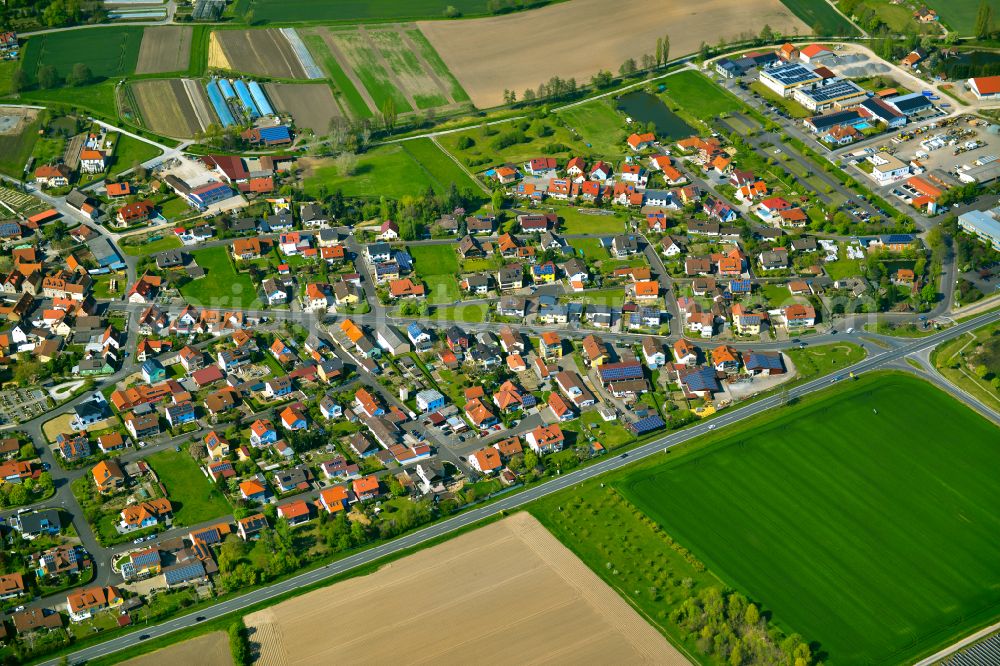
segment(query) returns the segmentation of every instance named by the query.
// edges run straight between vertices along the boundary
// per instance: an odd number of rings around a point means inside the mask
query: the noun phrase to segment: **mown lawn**
[[[483,322],[489,309],[489,305],[484,303],[479,304],[457,305],[437,308],[433,311],[432,318],[445,321],[459,321],[469,323],[479,323]]]
[[[623,116],[614,108],[612,103],[607,98],[593,101],[559,111],[559,115],[573,130],[577,131],[582,138],[596,154],[610,156],[622,152],[625,140],[628,135]]]
[[[182,244],[179,238],[173,233],[168,233],[159,239],[151,242],[140,242],[137,244],[128,244],[124,242],[118,244],[124,252],[131,256],[145,256],[163,251],[180,247]]]
[[[320,185],[325,185],[330,192],[341,190],[345,196],[401,198],[405,196],[419,196],[425,194],[429,188],[440,194],[446,193],[453,181],[460,190],[479,191],[465,172],[445,155],[428,138],[389,145],[380,146],[360,155],[353,174],[340,174],[333,160],[320,160],[305,179],[304,190],[312,196],[316,196]]]
[[[674,103],[701,120],[707,120],[715,116],[743,111],[745,107],[740,100],[698,72],[686,70],[663,79],[666,89],[663,94]]]
[[[206,276],[183,285],[180,290],[182,295],[191,303],[205,307],[260,307],[256,288],[247,273],[237,273],[228,254],[228,246],[217,246],[191,252],[197,264],[206,270]]]
[[[161,151],[157,148],[145,142],[137,140],[125,135],[119,135],[114,152],[114,160],[107,175],[113,177],[124,171],[131,169],[135,166],[158,156]]]
[[[31,154],[38,139],[38,130],[40,126],[40,119],[26,125],[20,134],[0,135],[0,172],[9,176],[20,179],[24,172],[24,168]]]
[[[414,260],[414,266],[417,276],[424,281],[428,289],[428,294],[427,298],[429,303],[450,303],[459,300],[458,278],[459,268],[457,255],[453,245],[447,244],[437,245],[413,245],[407,248]]]
[[[849,366],[864,359],[866,355],[864,348],[849,342],[840,342],[823,345],[809,346],[803,349],[791,349],[784,351],[796,366],[798,379],[805,380],[831,373]]]
[[[911,376],[878,374],[839,387],[833,394],[754,419],[734,431],[718,435],[701,451],[628,476],[616,484],[625,496],[706,564],[710,570],[773,613],[779,624],[817,643],[826,664],[907,663],[996,618],[1000,609],[1000,558],[995,557],[995,536],[1000,527],[1000,488],[994,476],[1000,461],[996,426],[930,385]]]
[[[186,451],[165,450],[148,456],[147,460],[166,488],[168,498],[173,506],[174,525],[192,525],[226,515],[232,511],[230,505],[208,478],[201,473],[197,464]]]
[[[560,234],[603,234],[612,235],[624,232],[625,228],[625,220],[612,215],[581,213],[577,208],[567,207],[552,208],[560,216]]]

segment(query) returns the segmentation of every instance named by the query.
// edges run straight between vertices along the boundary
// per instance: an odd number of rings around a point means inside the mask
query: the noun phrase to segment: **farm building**
[[[242,137],[248,141],[255,144],[262,144],[266,146],[271,146],[288,144],[292,142],[291,132],[287,126],[279,125],[279,126],[260,128],[253,128],[242,133]]]

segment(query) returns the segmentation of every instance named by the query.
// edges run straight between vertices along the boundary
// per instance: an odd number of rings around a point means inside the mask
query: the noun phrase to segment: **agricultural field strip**
[[[187,26],[160,26],[145,28],[143,34],[136,66],[136,74],[150,74],[183,71],[188,69],[191,52],[193,29]]]
[[[380,108],[357,74],[350,65],[349,61],[334,38],[333,34],[325,29],[318,29],[317,34],[322,40],[334,62],[353,87],[355,92],[359,94],[371,113],[377,113]],[[331,78],[338,78],[331,71]]]
[[[395,553],[401,552],[501,513],[522,507],[534,500],[563,490],[583,481],[627,466],[639,460],[660,454],[666,449],[711,432],[709,428],[732,424],[760,412],[779,407],[785,400],[780,396],[772,396],[721,414],[707,423],[701,423],[642,445],[630,451],[627,459],[612,457],[515,494],[350,556],[324,567],[297,575],[275,584],[222,602],[203,611],[207,618],[215,618],[277,597],[307,585],[318,583]],[[976,317],[939,333],[875,355],[841,371],[859,373],[877,369],[887,363],[936,345],[946,340],[1000,319],[1000,311]],[[131,647],[135,643],[132,635],[125,635],[78,651],[68,656],[72,660],[87,660]],[[149,627],[150,637],[167,635],[190,626],[190,614]],[[797,398],[829,386],[831,376],[824,376],[790,389],[787,398]]]

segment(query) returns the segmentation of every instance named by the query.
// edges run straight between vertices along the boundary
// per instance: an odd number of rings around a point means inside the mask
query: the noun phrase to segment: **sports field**
[[[1000,616],[1000,564],[996,536],[1000,528],[1000,485],[996,481],[1000,452],[998,428],[929,384],[902,374],[869,375],[836,388],[831,395],[755,419],[734,433],[722,434],[699,452],[627,476],[615,485],[635,504],[708,565],[708,569],[770,610],[780,624],[817,643],[826,664],[906,663]]]
[[[677,665],[686,663],[680,654],[633,609],[528,514],[519,513],[389,564],[378,571],[299,596],[245,617],[253,641],[260,645],[260,664],[390,663],[398,660],[403,645],[409,660],[420,663],[525,664],[621,663]],[[334,615],[337,619],[337,631],[316,631]]]
[[[144,29],[137,27],[117,27],[57,32],[30,37],[25,47],[22,67],[31,80],[36,80],[38,68],[44,65],[53,65],[59,77],[65,78],[77,63],[86,63],[95,78],[111,78],[134,73]]]

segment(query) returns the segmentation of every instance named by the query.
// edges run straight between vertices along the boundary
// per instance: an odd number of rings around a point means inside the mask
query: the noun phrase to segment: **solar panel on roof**
[[[861,87],[849,80],[842,80],[821,87],[806,89],[800,89],[802,94],[820,103],[841,98],[843,97],[862,94],[864,91]]]
[[[631,430],[634,434],[638,435],[665,427],[665,423],[661,417],[657,415],[653,415],[642,418],[635,422],[627,424],[627,429]]]
[[[641,379],[643,375],[641,364],[636,363],[634,364],[613,364],[600,366],[599,370],[603,382],[633,379]]]
[[[766,70],[766,75],[784,85],[788,86],[820,78],[812,69],[802,64],[796,63],[776,67]]]

